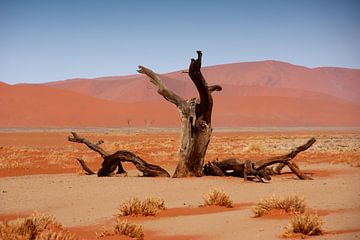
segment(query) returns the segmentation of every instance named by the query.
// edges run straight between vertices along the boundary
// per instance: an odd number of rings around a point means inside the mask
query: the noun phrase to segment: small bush
[[[159,210],[164,210],[166,209],[164,200],[159,198],[151,197],[153,198],[148,198],[144,200],[141,204],[141,214],[144,216],[153,216],[157,214]]]
[[[286,197],[282,198],[278,196],[274,196],[262,200],[252,209],[255,215],[255,217],[259,217],[274,209],[284,210],[285,212],[294,213],[304,213],[306,209],[306,206],[305,199],[300,197],[296,195]]]
[[[66,231],[59,231],[57,232],[49,230],[45,230],[35,239],[38,240],[76,240],[77,238],[72,234]]]
[[[98,237],[110,236],[119,235],[124,235],[140,240],[144,239],[144,234],[142,228],[142,226],[134,223],[130,223],[127,221],[119,221],[115,226],[113,230],[106,230],[101,233],[100,234]]]
[[[120,204],[119,210],[120,212],[119,216],[137,215],[141,214],[141,201],[137,198],[131,198],[128,200],[126,200]]]
[[[21,218],[11,221],[0,222],[0,239],[10,239],[33,240],[76,240],[75,236],[63,230],[62,225],[56,221],[54,217],[45,214],[35,213],[30,216],[25,218]]]
[[[218,190],[216,189],[209,192],[209,193],[204,196],[204,206],[209,206],[213,205],[220,206],[224,206],[228,208],[232,208],[233,206],[233,202],[230,198],[229,194],[228,194],[222,190]]]
[[[118,223],[117,223],[114,229],[115,231],[115,233],[124,235],[141,240],[142,239],[144,239],[144,234],[142,228],[142,226],[138,224],[130,223],[126,221],[122,221]]]
[[[296,214],[291,220],[290,224],[286,227],[286,231],[284,234],[285,237],[293,237],[293,236],[298,234],[305,235],[320,235],[323,233],[322,226],[322,220],[315,214],[306,213],[304,214]]]
[[[159,210],[163,210],[166,209],[165,204],[163,199],[153,197],[151,198],[147,198],[143,201],[141,201],[137,198],[132,198],[121,203],[119,208],[120,214],[116,215],[119,217],[119,216],[138,215],[149,216],[153,216],[157,214]]]

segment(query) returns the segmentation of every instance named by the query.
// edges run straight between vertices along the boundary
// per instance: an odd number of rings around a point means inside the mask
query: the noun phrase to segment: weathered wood
[[[268,180],[266,181],[272,180],[270,176],[264,169],[258,170],[254,170],[254,163],[250,160],[242,161],[237,158],[230,158],[219,161],[219,160],[212,161],[205,164],[203,170],[204,175],[221,176],[231,176],[244,178],[245,181],[253,177],[257,179],[262,182],[264,182],[263,179]]]
[[[85,144],[87,146],[92,150],[97,152],[103,157],[102,167],[98,170],[97,175],[100,176],[108,176],[116,170],[116,168],[118,169],[117,174],[127,173],[120,162],[130,162],[134,164],[137,169],[143,173],[143,176],[160,177],[170,177],[170,174],[164,169],[156,165],[148,163],[135,154],[128,151],[118,151],[112,154],[107,153],[106,151],[98,146],[104,141],[100,140],[95,144],[85,138],[80,137],[79,135],[74,132],[72,132],[73,137],[69,136],[68,140],[72,142],[81,143]],[[87,165],[83,159],[77,159],[80,164],[85,172],[90,175],[95,173]]]
[[[209,162],[204,165],[203,171],[205,175],[227,176],[231,176],[242,177],[247,181],[248,176],[252,176],[256,177],[260,181],[264,182],[262,179],[270,180],[271,179],[270,175],[276,175],[281,173],[281,169],[273,168],[269,166],[276,164],[280,164],[284,166],[288,166],[293,173],[300,179],[304,180],[308,180],[312,179],[312,178],[303,173],[297,165],[293,162],[291,160],[295,158],[297,154],[310,148],[316,141],[313,137],[308,142],[294,149],[287,154],[270,158],[263,160],[255,162],[248,160],[244,162],[236,158],[226,159],[221,161],[217,160]]]
[[[100,154],[103,158],[109,155],[107,152],[100,147],[98,146],[104,141],[100,140],[96,143],[95,144],[84,138],[81,138],[77,133],[73,132],[70,133],[74,136],[69,136],[68,139],[68,141],[74,142],[81,143],[85,144],[89,148],[94,151]]]
[[[90,169],[87,165],[83,159],[77,158],[78,161],[82,168],[85,172],[86,174],[91,175],[95,174],[95,172]]]
[[[166,86],[159,76],[154,72],[150,69],[147,68],[143,66],[138,66],[138,68],[137,72],[147,75],[150,79],[150,82],[154,84],[154,85],[158,87],[158,93],[162,96],[168,101],[174,104],[180,108],[185,107],[182,105],[186,105],[186,101],[176,94]]]
[[[164,98],[178,107],[180,115],[181,127],[181,137],[178,155],[179,160],[173,177],[202,176],[202,170],[204,163],[204,159],[211,135],[212,131],[211,122],[211,118],[213,103],[211,93],[215,91],[221,91],[221,86],[217,85],[208,86],[201,72],[202,52],[197,50],[198,59],[191,59],[188,73],[192,81],[196,87],[199,94],[199,99],[194,98],[189,100],[185,100],[166,87],[166,86],[159,76],[151,70],[140,65],[138,72],[147,75],[152,83],[158,87],[158,93],[164,97]]]
[[[258,161],[255,164],[255,169],[259,170],[273,164],[278,163],[286,165],[288,165],[284,162],[287,162],[291,160],[297,156],[297,154],[308,149],[309,148],[316,142],[316,139],[315,138],[311,138],[311,139],[307,141],[307,143],[297,147],[288,153],[283,155],[270,158],[264,160]]]
[[[170,177],[170,174],[164,169],[159,166],[148,163],[133,153],[128,151],[121,150],[114,153],[104,158],[101,169],[99,169],[98,174],[100,176],[105,176],[110,171],[112,167],[121,162],[129,162],[133,163],[138,170],[142,172],[143,172],[143,176],[150,177]]]

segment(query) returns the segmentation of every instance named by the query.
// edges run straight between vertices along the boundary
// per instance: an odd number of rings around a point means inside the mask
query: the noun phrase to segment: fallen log
[[[315,138],[311,138],[308,142],[294,149],[287,154],[266,159],[255,162],[251,160],[242,161],[236,158],[225,159],[220,161],[219,160],[211,161],[205,164],[203,168],[203,175],[226,176],[232,176],[241,177],[245,180],[248,180],[251,175],[260,181],[264,183],[263,179],[267,180],[271,180],[271,175],[276,175],[281,174],[283,167],[288,166],[293,173],[300,179],[304,180],[308,180],[312,179],[312,178],[303,173],[297,165],[293,162],[291,160],[295,158],[299,153],[304,151],[311,147],[316,141]],[[279,164],[274,168],[270,166],[275,164]]]
[[[118,169],[117,174],[127,173],[122,166],[122,162],[129,162],[133,163],[138,170],[142,172],[144,177],[170,177],[170,174],[164,169],[159,166],[152,164],[148,163],[142,159],[138,156],[131,152],[123,150],[118,151],[112,154],[110,154],[103,149],[99,145],[104,142],[101,140],[96,143],[95,144],[85,138],[80,137],[77,133],[71,132],[72,136],[68,137],[68,141],[85,144],[89,148],[94,151],[100,154],[103,159],[102,166],[97,173],[98,176],[108,176],[116,170],[116,168]],[[83,159],[77,159],[80,165],[85,172],[90,175],[95,173],[87,165]]]

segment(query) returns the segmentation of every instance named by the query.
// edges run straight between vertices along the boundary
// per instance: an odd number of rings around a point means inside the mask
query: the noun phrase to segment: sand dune
[[[64,90],[37,85],[23,85],[15,86],[5,85],[0,87],[0,127],[128,127],[179,127],[179,119],[176,107],[164,100],[130,103],[120,103],[92,97]],[[316,98],[318,94],[311,98],[267,96],[224,96],[216,94],[213,115],[214,126],[223,127],[264,126],[358,126],[360,119],[360,110],[359,106],[346,101],[333,98]]]
[[[261,62],[252,62],[220,65],[208,67],[204,67],[202,71],[209,84],[219,84],[233,90],[226,95],[243,96],[244,89],[253,89],[256,93],[256,88],[265,89],[273,91],[287,89],[292,89],[300,91],[308,91],[314,93],[320,93],[355,102],[360,104],[360,70],[355,69],[337,68],[318,68],[312,69],[281,62],[273,61],[265,61]],[[80,93],[110,100],[115,100],[121,102],[134,102],[148,100],[155,100],[159,98],[154,92],[148,90],[153,88],[146,78],[140,75],[133,75],[124,77],[110,77],[91,79],[79,79],[48,83],[49,86],[71,90]],[[187,97],[192,96],[196,93],[193,85],[187,74],[179,72],[175,72],[162,75],[165,82],[176,92],[180,95]]]
[[[360,126],[360,70],[337,68],[321,68],[311,69],[280,62],[270,61],[263,62],[244,63],[221,65],[203,68],[203,73],[210,84],[218,83],[222,85],[223,91],[214,93],[215,99],[213,117],[214,126],[223,127],[266,126]],[[145,76],[137,75],[118,77],[106,77],[94,79],[74,79],[37,85],[21,84],[13,86],[0,82],[0,127],[153,127],[179,127],[179,121],[176,107],[164,100]],[[161,75],[167,85],[179,95],[185,98],[197,97],[197,93],[193,84],[186,74],[178,72]]]

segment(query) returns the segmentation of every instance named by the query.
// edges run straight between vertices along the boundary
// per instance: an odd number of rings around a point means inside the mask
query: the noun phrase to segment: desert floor
[[[306,199],[307,205],[321,217],[325,234],[311,239],[360,239],[360,129],[275,129],[259,130],[215,129],[207,153],[207,160],[220,159],[230,157],[258,160],[286,153],[295,147],[304,143],[313,136],[318,140],[311,148],[297,156],[294,160],[306,173],[312,176],[315,180],[299,180],[293,175],[289,173],[273,177],[269,183],[261,183],[230,177],[210,177],[175,179],[171,178],[149,178],[137,177],[141,174],[129,164],[123,164],[129,172],[128,177],[120,176],[100,178],[94,175],[83,175],[75,158],[82,158],[95,170],[101,165],[101,158],[84,145],[66,141],[71,129],[43,130],[8,130],[2,129],[0,135],[0,220],[9,220],[30,214],[35,211],[51,214],[72,232],[83,239],[96,239],[96,232],[101,232],[103,228],[111,228],[114,224],[114,214],[119,212],[118,208],[121,202],[130,198],[160,197],[164,199],[167,208],[154,217],[128,217],[123,219],[142,224],[146,239],[279,239],[291,217],[287,214],[272,214],[258,218],[253,218],[252,207],[261,199],[275,195],[286,196],[295,194]],[[102,147],[110,152],[122,149],[134,152],[149,162],[160,165],[171,173],[175,170],[180,133],[172,129],[78,129],[79,134],[95,142],[100,139],[104,140]],[[203,202],[203,195],[214,189],[222,189],[229,194],[234,202],[234,208],[212,207],[199,207]],[[112,237],[103,239],[127,239],[124,237]]]

